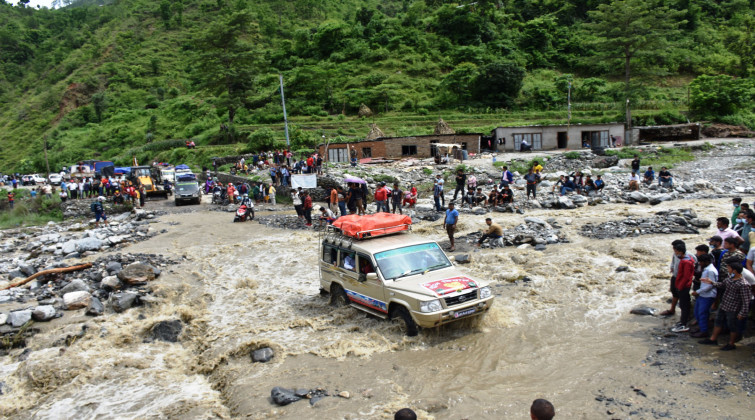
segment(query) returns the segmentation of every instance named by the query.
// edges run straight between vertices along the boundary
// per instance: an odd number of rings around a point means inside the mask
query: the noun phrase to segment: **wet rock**
[[[120,313],[125,311],[132,307],[136,303],[138,296],[138,294],[130,292],[125,292],[123,293],[111,295],[111,304],[114,311]]]
[[[19,270],[25,277],[29,277],[36,273],[36,269],[33,267],[25,264],[21,264],[20,266],[19,264]]]
[[[539,244],[535,245],[534,249],[538,251],[544,251],[546,249],[546,245],[544,244]]]
[[[566,196],[560,196],[558,199],[558,204],[560,208],[567,209],[575,209],[576,207],[572,200],[571,200]]]
[[[36,307],[32,312],[32,316],[35,321],[41,322],[48,321],[52,319],[56,316],[56,311],[54,307],[50,305],[42,305]]]
[[[74,310],[83,308],[88,307],[91,302],[92,297],[90,293],[86,291],[74,291],[63,295],[63,304],[66,310]]]
[[[84,238],[77,241],[75,246],[76,246],[76,252],[96,251],[105,246],[107,244],[102,240],[92,237],[88,238]]]
[[[271,397],[274,403],[280,406],[284,406],[300,400],[302,398],[298,396],[293,391],[285,388],[279,387],[274,387],[271,391]]]
[[[89,291],[89,287],[88,287],[87,283],[80,279],[75,279],[71,281],[60,290],[60,293],[64,295],[68,293],[80,291]]]
[[[642,315],[646,315],[655,316],[657,312],[657,309],[646,306],[639,306],[632,308],[630,312],[631,314]]]
[[[183,325],[181,320],[175,319],[176,320],[161,321],[153,325],[150,332],[153,339],[168,342],[178,342],[180,333],[182,332]]]
[[[87,308],[86,315],[93,316],[98,316],[104,314],[104,306],[100,300],[96,297],[92,297],[90,304]]]
[[[112,290],[116,290],[121,288],[121,283],[117,277],[113,275],[114,276],[108,276],[103,278],[101,282],[101,287],[106,287]]]
[[[9,315],[5,313],[0,313],[0,326],[3,325],[5,325],[8,319],[8,317]]]
[[[644,194],[638,191],[632,191],[629,195],[629,197],[633,200],[637,202],[644,203],[649,201],[649,198]]]
[[[471,258],[469,254],[459,254],[454,257],[455,262],[462,264],[466,264],[471,262]]]
[[[135,263],[127,266],[118,273],[118,278],[127,284],[132,285],[144,283],[155,279],[155,270],[151,265],[140,263]]]
[[[337,394],[337,395],[342,398],[346,399],[350,399],[351,395],[348,391],[342,391]]]
[[[539,218],[535,217],[525,217],[524,220],[525,222],[530,223],[534,223],[542,226],[546,226],[547,224],[547,222]]]
[[[627,272],[629,271],[629,267],[627,266],[620,266],[615,269],[615,272]]]
[[[593,159],[590,165],[594,168],[598,168],[602,169],[607,168],[618,165],[620,159],[616,156],[601,156]]]
[[[272,349],[268,347],[264,347],[266,348],[261,348],[253,351],[252,356],[253,362],[265,363],[269,361],[274,357],[274,353]]]
[[[711,225],[711,221],[697,218],[695,218],[688,221],[693,226],[700,228],[707,228]]]
[[[105,267],[106,272],[111,275],[116,275],[122,270],[122,266],[120,262],[115,261],[110,261]]]
[[[17,328],[21,327],[32,319],[32,310],[18,310],[20,311],[9,312],[6,323],[12,327]]]
[[[16,269],[17,270],[13,270],[8,273],[8,280],[12,281],[17,278],[25,278],[29,276],[25,276],[20,270]]]

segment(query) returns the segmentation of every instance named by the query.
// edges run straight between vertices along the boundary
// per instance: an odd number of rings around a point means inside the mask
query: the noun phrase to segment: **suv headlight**
[[[492,293],[490,287],[483,287],[481,288],[480,289],[480,299],[485,299],[490,297]]]
[[[433,300],[424,302],[420,302],[420,308],[421,312],[427,313],[428,312],[435,312],[440,311],[442,310],[442,306],[439,300],[435,299],[437,300]]]

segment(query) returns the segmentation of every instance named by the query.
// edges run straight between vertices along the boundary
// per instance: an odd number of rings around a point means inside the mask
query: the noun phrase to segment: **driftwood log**
[[[59,268],[50,269],[38,272],[31,276],[23,280],[16,282],[10,284],[4,287],[0,288],[0,290],[4,290],[20,286],[25,284],[39,277],[49,274],[53,274],[64,273],[82,270],[87,269],[92,267],[92,263],[87,263],[79,265]]]

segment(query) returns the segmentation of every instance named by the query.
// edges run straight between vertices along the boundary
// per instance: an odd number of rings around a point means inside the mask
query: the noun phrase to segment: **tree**
[[[248,38],[253,32],[251,26],[252,16],[246,11],[240,11],[232,14],[227,18],[214,22],[198,39],[199,54],[196,74],[200,87],[218,96],[219,104],[228,110],[228,123],[233,124],[237,109],[247,105],[247,97],[251,94],[255,72],[255,52]]]
[[[92,100],[93,106],[98,122],[102,122],[102,116],[105,111],[107,107],[107,100],[106,96],[104,92],[98,92],[92,96]]]
[[[585,24],[586,29],[595,37],[591,45],[596,49],[594,59],[604,60],[610,69],[623,69],[626,97],[630,98],[631,88],[630,84],[633,73],[637,73],[640,67],[649,68],[662,62],[670,38],[679,32],[679,26],[687,22],[682,19],[686,11],[673,10],[658,1],[636,0],[615,0],[608,4],[601,4],[594,10],[587,12],[591,21]]]
[[[475,82],[475,87],[476,97],[482,102],[494,106],[510,107],[521,90],[525,74],[525,70],[520,66],[515,63],[506,61],[496,61],[487,64],[479,68],[479,74]]]

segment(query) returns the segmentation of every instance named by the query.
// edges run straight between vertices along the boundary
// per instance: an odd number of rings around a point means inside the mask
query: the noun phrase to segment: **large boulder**
[[[86,315],[93,316],[98,316],[104,314],[104,306],[100,300],[96,297],[92,297],[90,304],[87,309]]]
[[[607,168],[618,165],[620,159],[616,156],[601,156],[593,159],[591,166],[594,168]]]
[[[169,342],[177,342],[183,326],[181,320],[176,319],[172,320],[161,321],[153,325],[150,331],[153,339]]]
[[[63,303],[65,308],[69,310],[81,309],[89,306],[91,302],[92,297],[90,293],[86,291],[75,291],[63,295]]]
[[[48,321],[54,318],[56,314],[55,308],[51,305],[42,305],[36,307],[32,312],[32,316],[35,321],[39,321],[41,322]]]
[[[566,196],[560,196],[558,199],[558,203],[560,208],[567,209],[572,209],[576,208],[576,205]]]
[[[20,311],[9,312],[6,323],[10,325],[15,328],[19,328],[31,320],[32,316],[32,310],[18,310]]]
[[[103,247],[106,246],[106,242],[97,238],[91,237],[81,239],[76,242],[76,251],[79,252],[94,251],[98,250]]]
[[[146,282],[154,280],[156,276],[155,268],[150,265],[142,263],[133,263],[122,269],[116,276],[125,283],[131,285],[146,283]]]
[[[124,293],[111,295],[111,301],[112,307],[115,312],[123,312],[132,307],[136,302],[139,294],[128,292]]]
[[[79,279],[74,279],[66,285],[59,292],[64,295],[68,293],[79,291],[89,291],[89,287],[83,280]]]
[[[649,201],[649,198],[644,194],[638,191],[632,191],[629,195],[629,197],[633,200],[637,202],[644,203]]]

